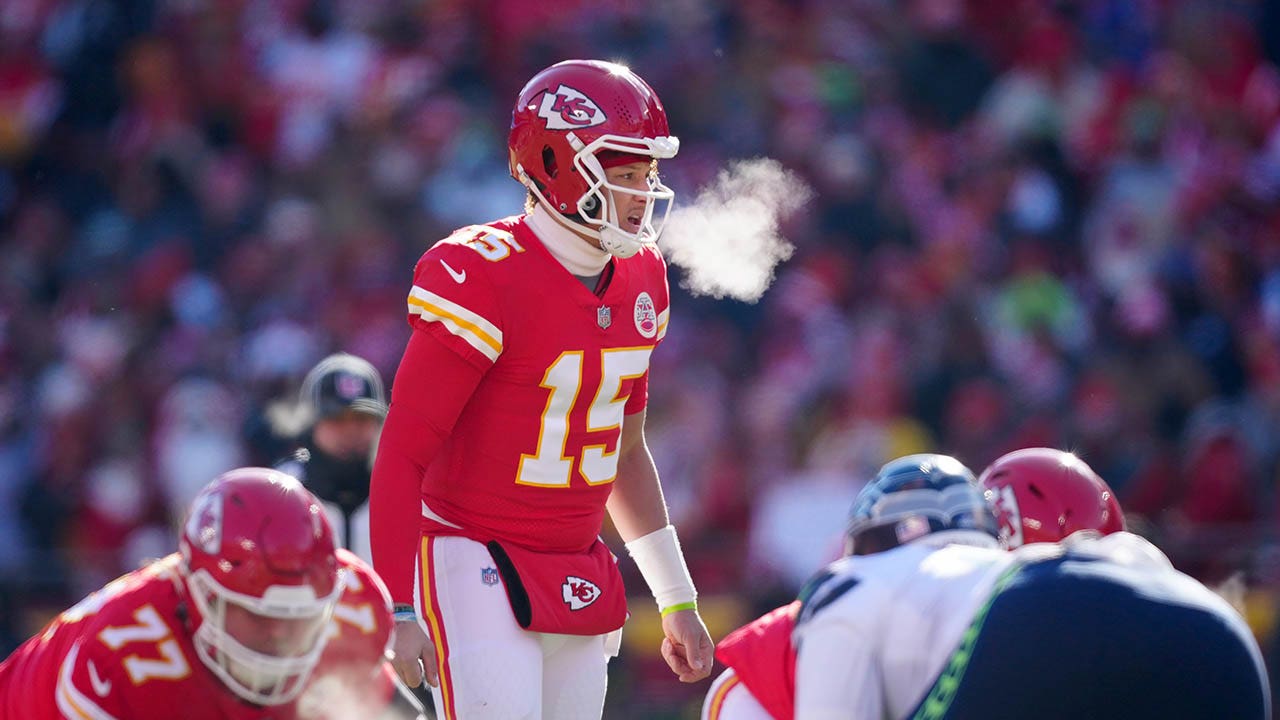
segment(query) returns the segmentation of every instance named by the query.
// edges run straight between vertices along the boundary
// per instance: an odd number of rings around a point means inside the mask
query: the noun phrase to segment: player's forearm
[[[657,471],[647,447],[642,443],[631,450],[620,453],[617,475],[607,506],[611,518],[622,539],[627,542],[646,535],[667,525],[669,518]]]
[[[624,439],[621,447],[617,479],[607,507],[615,525],[626,544],[628,552],[635,562],[663,613],[694,608],[697,594],[685,562],[675,529],[670,523],[656,468],[642,436],[637,441],[633,435],[631,444]]]
[[[394,604],[412,604],[414,595],[413,581],[421,513],[421,480],[423,468],[413,461],[405,449],[406,442],[412,442],[405,430],[406,423],[393,403],[383,430],[370,482],[370,548],[375,569],[386,585]]]

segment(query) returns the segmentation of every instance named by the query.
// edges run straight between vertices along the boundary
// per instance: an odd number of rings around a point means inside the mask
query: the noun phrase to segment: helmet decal
[[[547,120],[547,128],[553,130],[571,130],[585,128],[603,124],[607,118],[599,106],[583,93],[564,84],[560,84],[554,94],[550,92],[544,93],[537,114]]]
[[[202,494],[196,498],[195,503],[188,518],[185,533],[202,552],[216,554],[221,551],[222,535],[223,498],[221,493],[215,491]]]
[[[1011,548],[1019,547],[1025,543],[1023,528],[1024,521],[1019,506],[1017,496],[1012,487],[1006,485],[998,489],[994,494],[994,506],[996,510],[997,521],[1000,523],[1001,531],[1006,540],[1006,544]],[[1038,528],[1040,523],[1033,519],[1028,519]]]

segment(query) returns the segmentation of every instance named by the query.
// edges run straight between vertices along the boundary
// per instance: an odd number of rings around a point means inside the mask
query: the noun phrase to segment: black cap
[[[302,384],[300,395],[301,402],[312,409],[317,419],[328,417],[349,410],[366,413],[381,417],[386,415],[387,407],[382,380],[377,370],[367,361],[357,356],[346,353],[336,353],[323,359],[309,371]]]

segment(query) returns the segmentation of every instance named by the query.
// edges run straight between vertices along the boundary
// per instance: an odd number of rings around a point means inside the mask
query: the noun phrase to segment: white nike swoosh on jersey
[[[457,271],[450,266],[442,259],[440,261],[441,264],[455,281],[460,284],[466,281],[466,271]]]
[[[94,690],[100,697],[106,697],[110,692],[112,686],[112,682],[101,679],[92,660],[87,660],[87,667],[90,680]]]

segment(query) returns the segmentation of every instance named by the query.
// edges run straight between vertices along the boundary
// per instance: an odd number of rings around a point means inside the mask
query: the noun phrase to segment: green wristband
[[[672,613],[683,610],[697,610],[697,606],[696,601],[688,601],[690,602],[679,603],[668,607],[661,610],[661,616],[665,617]]]

